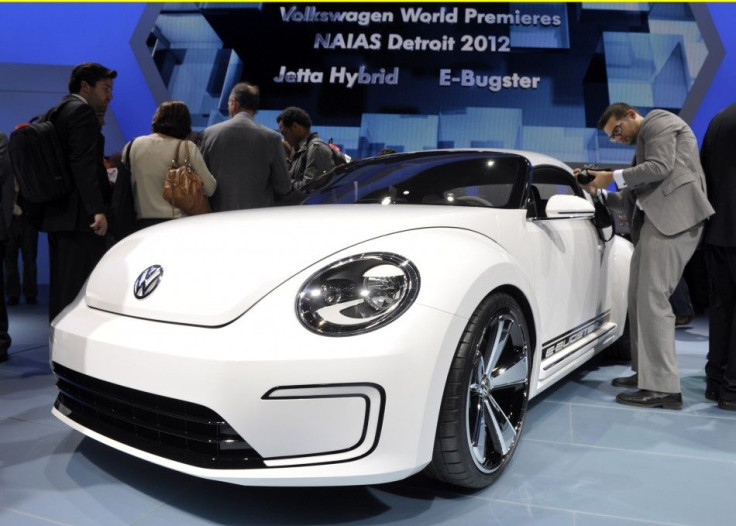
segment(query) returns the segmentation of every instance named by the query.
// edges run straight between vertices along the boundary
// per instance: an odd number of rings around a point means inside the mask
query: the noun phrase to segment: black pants
[[[705,369],[709,389],[719,389],[719,398],[736,402],[736,247],[721,247],[709,245],[704,253],[708,270],[710,287],[709,338],[709,350]]]
[[[9,335],[9,327],[8,312],[6,306],[3,273],[3,266],[0,264],[0,355],[5,355],[11,344],[11,339]],[[6,241],[0,241],[0,257],[4,257],[6,246]]]
[[[19,298],[21,294],[21,283],[18,260],[19,252],[22,258],[23,266],[22,293],[27,298],[34,298],[38,295],[37,272],[38,231],[25,216],[13,216],[9,229],[9,235],[5,255],[5,291],[9,297]]]
[[[91,232],[48,232],[50,277],[49,304],[49,321],[53,320],[62,310],[74,300],[94,268],[106,251],[106,239]]]
[[[694,315],[694,309],[690,298],[690,294],[688,286],[684,276],[680,278],[680,281],[670,297],[670,303],[674,313],[677,318],[690,316]]]

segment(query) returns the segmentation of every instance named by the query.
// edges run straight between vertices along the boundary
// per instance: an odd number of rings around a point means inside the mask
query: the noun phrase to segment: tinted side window
[[[525,158],[515,155],[478,152],[434,152],[393,156],[387,160],[376,158],[352,167],[309,197],[304,204],[337,203],[370,203],[419,204],[464,206],[477,206],[499,208],[519,208],[529,167]]]
[[[565,171],[555,167],[544,166],[535,168],[532,174],[532,184],[538,189],[541,199],[546,200],[555,195],[581,195],[581,190],[570,174]]]
[[[527,207],[528,213],[527,217],[534,218],[542,218],[546,217],[545,211],[548,200],[555,195],[573,195],[582,196],[582,191],[571,174],[557,167],[542,165],[534,168],[531,175],[531,185],[529,189],[529,204]]]

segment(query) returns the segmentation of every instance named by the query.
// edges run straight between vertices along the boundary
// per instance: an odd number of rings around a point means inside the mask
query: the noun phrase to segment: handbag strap
[[[175,159],[172,160],[172,167],[176,168],[182,165],[189,166],[191,167],[189,151],[188,145],[184,144],[184,149],[185,151],[183,164],[179,161],[180,157],[180,151],[183,143],[185,143],[187,139],[181,139],[177,145],[175,155]]]
[[[180,140],[177,145],[175,152],[174,158],[172,159],[171,166],[172,168],[176,168],[180,166],[179,159],[179,154],[183,140]]]
[[[123,153],[122,159],[122,163],[130,170],[131,169],[130,160],[130,152],[132,148],[132,146],[136,138],[133,138],[128,144]]]
[[[186,139],[182,139],[178,142],[175,153],[175,157],[172,161],[171,168],[179,168],[183,164],[179,162],[180,155],[180,151],[182,144],[186,142]],[[190,158],[188,145],[184,144],[185,151],[183,165],[187,167],[191,170]],[[175,214],[175,208],[172,202],[171,204],[172,212],[172,218]]]
[[[186,139],[182,140],[180,144],[184,143],[185,156],[184,161],[185,165],[191,166],[190,165],[190,157],[188,145]]]

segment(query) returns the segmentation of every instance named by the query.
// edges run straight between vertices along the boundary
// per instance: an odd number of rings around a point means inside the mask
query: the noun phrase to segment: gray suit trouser
[[[648,219],[644,218],[631,261],[628,295],[628,310],[631,334],[632,369],[638,373],[638,388],[665,393],[677,393],[681,391],[675,344],[675,319],[669,299],[675,289],[687,263],[699,244],[704,228],[704,222],[674,236],[666,236],[660,233]]]

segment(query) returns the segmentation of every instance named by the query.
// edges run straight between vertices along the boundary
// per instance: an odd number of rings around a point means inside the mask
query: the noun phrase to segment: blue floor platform
[[[138,460],[86,438],[57,421],[49,412],[56,394],[48,363],[46,305],[21,305],[10,308],[12,345],[10,360],[0,365],[0,526],[35,525],[268,525],[519,525],[532,524],[570,526],[683,525],[727,525],[736,523],[736,412],[722,411],[704,397],[704,367],[708,336],[707,317],[697,317],[690,326],[677,329],[677,343],[685,406],[682,411],[639,409],[615,404],[611,378],[628,373],[628,366],[596,360],[532,401],[523,437],[513,461],[499,481],[485,490],[469,492],[450,489],[417,476],[394,484],[341,488],[250,488],[197,479]]]

